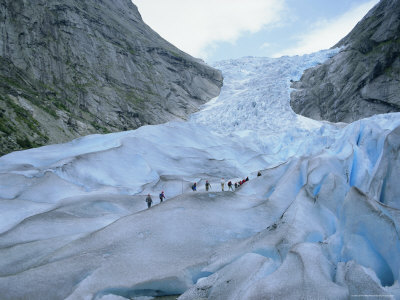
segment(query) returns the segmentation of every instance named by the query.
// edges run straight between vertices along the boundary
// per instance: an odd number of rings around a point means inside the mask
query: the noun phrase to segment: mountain
[[[400,111],[400,0],[381,0],[356,26],[352,31],[334,47],[341,47],[340,52],[324,63],[318,66],[305,71],[299,82],[294,82],[292,86],[295,90],[291,94],[291,106],[296,113],[318,120],[326,120],[334,122],[350,122],[376,114]]]
[[[275,59],[247,58],[217,62],[216,67],[222,70],[224,81],[220,96],[205,105],[185,122],[170,122],[117,133],[90,135],[67,143],[14,152],[0,157],[0,299],[95,299],[99,300],[150,299],[157,296],[180,295],[180,300],[211,299],[244,300],[257,299],[320,299],[399,298],[400,256],[400,187],[397,182],[400,175],[400,113],[381,114],[346,125],[315,121],[295,114],[289,106],[290,78],[299,79],[304,70],[331,57],[337,50],[330,50],[308,55]],[[236,182],[248,176],[250,180],[234,191],[221,192],[220,179]],[[148,210],[145,201],[147,194],[152,194],[154,205]],[[167,199],[159,204],[158,195],[163,189]],[[198,192],[191,192],[190,185],[197,181]],[[206,179],[211,182],[211,190],[207,192],[204,186]]]
[[[138,128],[143,125],[160,123],[175,119],[185,119],[191,113],[197,111],[199,106],[219,94],[222,83],[221,73],[203,62],[184,53],[163,39],[144,23],[135,5],[129,0],[104,1],[54,0],[1,0],[0,8],[0,155],[14,150],[52,143],[64,142],[80,136],[92,133],[105,133]]]

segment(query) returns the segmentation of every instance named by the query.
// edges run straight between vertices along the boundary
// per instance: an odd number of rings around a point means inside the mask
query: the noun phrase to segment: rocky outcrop
[[[300,81],[294,82],[291,87],[295,89],[291,94],[291,106],[296,113],[318,120],[326,120],[334,122],[350,122],[376,114],[400,111],[400,1],[396,0],[381,0],[356,26],[347,36],[334,47],[342,47],[341,51],[325,63],[314,68],[305,71]]]
[[[0,8],[0,155],[18,149],[51,143],[63,142],[76,137],[92,133],[104,133],[132,129],[147,124],[161,123],[177,118],[184,119],[206,101],[218,95],[222,84],[222,76],[220,72],[208,66],[203,62],[186,54],[164,40],[143,22],[135,5],[129,0],[90,0],[86,1],[72,0],[1,0]]]

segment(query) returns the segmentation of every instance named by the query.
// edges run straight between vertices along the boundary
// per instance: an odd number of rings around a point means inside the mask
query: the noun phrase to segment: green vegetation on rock
[[[28,139],[32,146],[64,142],[83,135],[134,129],[146,124],[164,123],[174,118],[187,116],[208,100],[218,95],[222,84],[221,72],[184,53],[163,39],[144,23],[135,5],[130,1],[78,1],[66,0],[61,2],[56,0],[40,1],[23,1],[5,0],[4,4],[0,6],[0,31],[8,36],[0,50],[0,83],[1,107],[5,111],[0,121],[1,138],[0,143],[0,155],[29,146]],[[9,96],[16,99],[11,105],[5,98]]]

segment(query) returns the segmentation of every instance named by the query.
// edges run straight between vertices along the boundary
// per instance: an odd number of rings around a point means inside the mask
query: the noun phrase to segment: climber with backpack
[[[230,190],[234,191],[233,188],[232,183],[230,180],[228,183],[228,190]]]
[[[208,181],[207,179],[205,185],[206,191],[209,191],[209,188],[211,188],[211,185]]]
[[[192,191],[196,191],[197,187],[196,181],[192,186]]]
[[[161,204],[163,201],[163,199],[165,199],[164,191],[163,191],[159,194],[160,202]]]

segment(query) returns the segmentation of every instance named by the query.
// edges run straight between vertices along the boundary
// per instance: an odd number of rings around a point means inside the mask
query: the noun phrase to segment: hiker
[[[221,187],[222,191],[224,191],[224,187],[225,181],[223,177],[221,180]]]
[[[247,181],[245,182],[249,181],[249,177],[246,177],[245,181]]]
[[[236,190],[238,187],[238,183],[236,181],[234,185],[235,187]]]
[[[209,191],[209,188],[211,188],[211,185],[208,181],[207,179],[205,185],[206,191]]]
[[[230,190],[234,191],[233,188],[232,183],[230,180],[228,183],[228,190]]]
[[[150,208],[152,203],[153,202],[151,197],[149,193],[146,198],[146,200],[148,208]]]
[[[261,172],[259,171],[258,170],[257,177],[262,176]]]
[[[163,201],[163,199],[165,199],[164,191],[163,191],[159,194],[160,202],[161,204]]]
[[[196,181],[192,186],[192,191],[196,191],[197,187]]]

